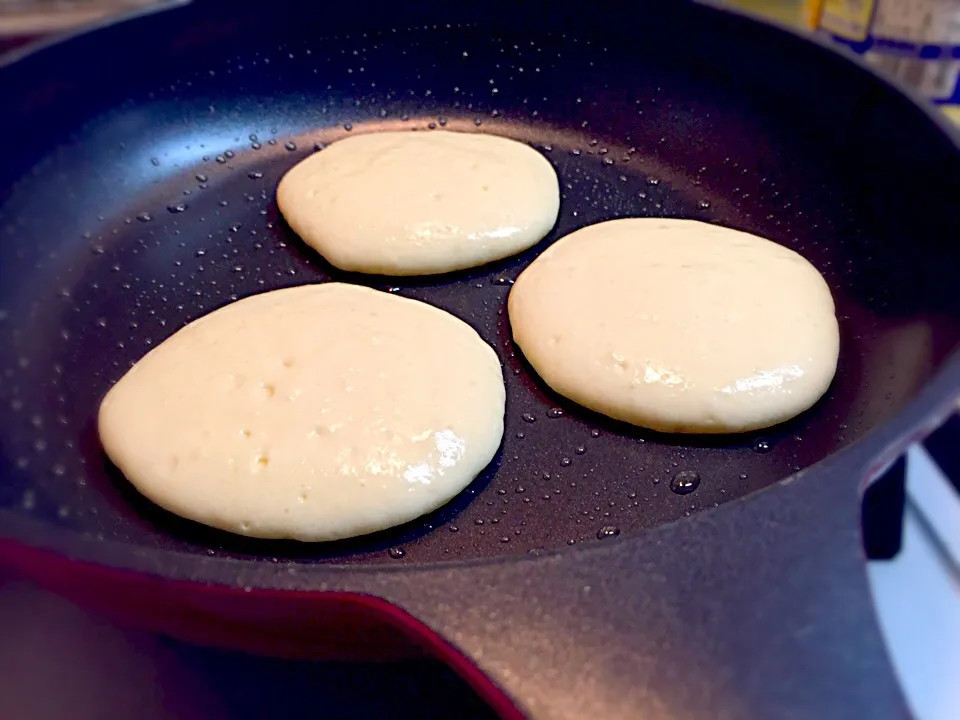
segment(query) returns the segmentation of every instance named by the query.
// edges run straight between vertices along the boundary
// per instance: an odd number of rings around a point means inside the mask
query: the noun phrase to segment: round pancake
[[[354,135],[338,141],[294,166],[281,180],[277,193],[278,204],[289,225],[333,265],[347,271],[403,276],[442,273],[481,265],[526,250],[546,235],[556,222],[559,206],[559,183],[553,167],[539,152],[522,143],[495,135],[438,131],[423,132],[396,131]]]
[[[766,428],[791,418],[812,406],[825,393],[836,371],[839,348],[838,326],[830,290],[818,271],[800,255],[776,243],[747,233],[693,220],[651,219],[620,219],[585,227],[554,243],[520,275],[510,293],[508,307],[513,337],[533,367],[554,391],[590,409],[622,421],[663,432],[730,433]]]
[[[430,305],[362,287],[332,283],[283,289],[242,299],[189,324],[148,353],[108,392],[99,409],[99,434],[108,456],[145,496],[178,515],[231,532],[254,537],[319,541],[362,535],[410,521],[445,504],[468,485],[494,457],[502,438],[505,394],[501,368],[496,354],[467,323]]]

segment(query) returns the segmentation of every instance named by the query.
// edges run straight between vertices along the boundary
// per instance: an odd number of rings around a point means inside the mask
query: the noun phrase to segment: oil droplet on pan
[[[682,471],[677,473],[671,481],[670,488],[675,494],[684,495],[694,492],[699,486],[701,482],[700,475],[693,471]]]

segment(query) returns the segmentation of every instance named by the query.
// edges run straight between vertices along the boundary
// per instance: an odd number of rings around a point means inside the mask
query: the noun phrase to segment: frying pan
[[[452,664],[503,717],[902,717],[907,713],[883,650],[866,585],[859,521],[861,491],[912,441],[940,423],[960,385],[960,295],[954,287],[960,252],[960,151],[946,126],[910,98],[834,51],[770,26],[688,3],[370,2],[329,4],[200,3],[136,17],[21,55],[0,70],[2,161],[0,168],[0,555],[5,563],[66,594],[143,626],[192,640],[293,655],[371,657],[414,645]],[[497,350],[504,366],[508,399],[504,442],[491,467],[445,509],[393,531],[348,542],[310,545],[246,540],[185,522],[145,502],[105,460],[95,434],[95,414],[101,397],[135,360],[187,322],[240,296],[330,278],[356,282],[430,302],[468,321]],[[715,438],[663,436],[603,420],[550,393],[513,347],[503,306],[512,280],[544,247],[577,227],[621,216],[688,216],[752,231],[800,251],[824,274],[834,293],[842,336],[839,372],[826,397],[802,417],[761,434]],[[507,135],[537,146],[556,167],[563,191],[559,224],[543,243],[515,258],[450,276],[408,280],[345,275],[308,250],[278,217],[273,190],[286,168],[346,134],[396,127],[428,133],[435,126]]]

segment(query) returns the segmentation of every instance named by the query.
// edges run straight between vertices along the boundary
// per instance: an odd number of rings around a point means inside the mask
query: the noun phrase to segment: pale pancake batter
[[[441,273],[477,266],[521,252],[541,240],[555,224],[559,207],[559,183],[553,167],[539,152],[520,142],[493,135],[438,131],[423,132],[397,131],[357,135],[343,139],[297,164],[281,179],[277,196],[279,207],[290,226],[333,265],[344,270],[402,276]]]
[[[586,227],[554,243],[519,276],[510,294],[507,308],[515,340],[533,367],[553,390],[588,408],[626,422],[664,432],[720,433],[745,431],[773,426],[808,409],[825,393],[836,371],[839,348],[838,326],[830,290],[818,271],[800,255],[778,244],[747,233],[690,220],[621,219]]]
[[[505,391],[497,354],[465,322],[431,305],[344,283],[280,289],[240,300],[191,323],[147,354],[109,391],[99,410],[99,433],[109,457],[145,496],[178,515],[232,532],[255,537],[331,540],[364,534],[403,523],[440,507],[467,486],[495,455],[502,437]]]

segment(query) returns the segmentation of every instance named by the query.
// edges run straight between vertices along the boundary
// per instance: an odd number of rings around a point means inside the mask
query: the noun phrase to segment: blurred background
[[[0,35],[8,39],[17,38],[28,38],[40,34],[65,31],[112,16],[149,6],[169,4],[171,0],[0,0]]]

